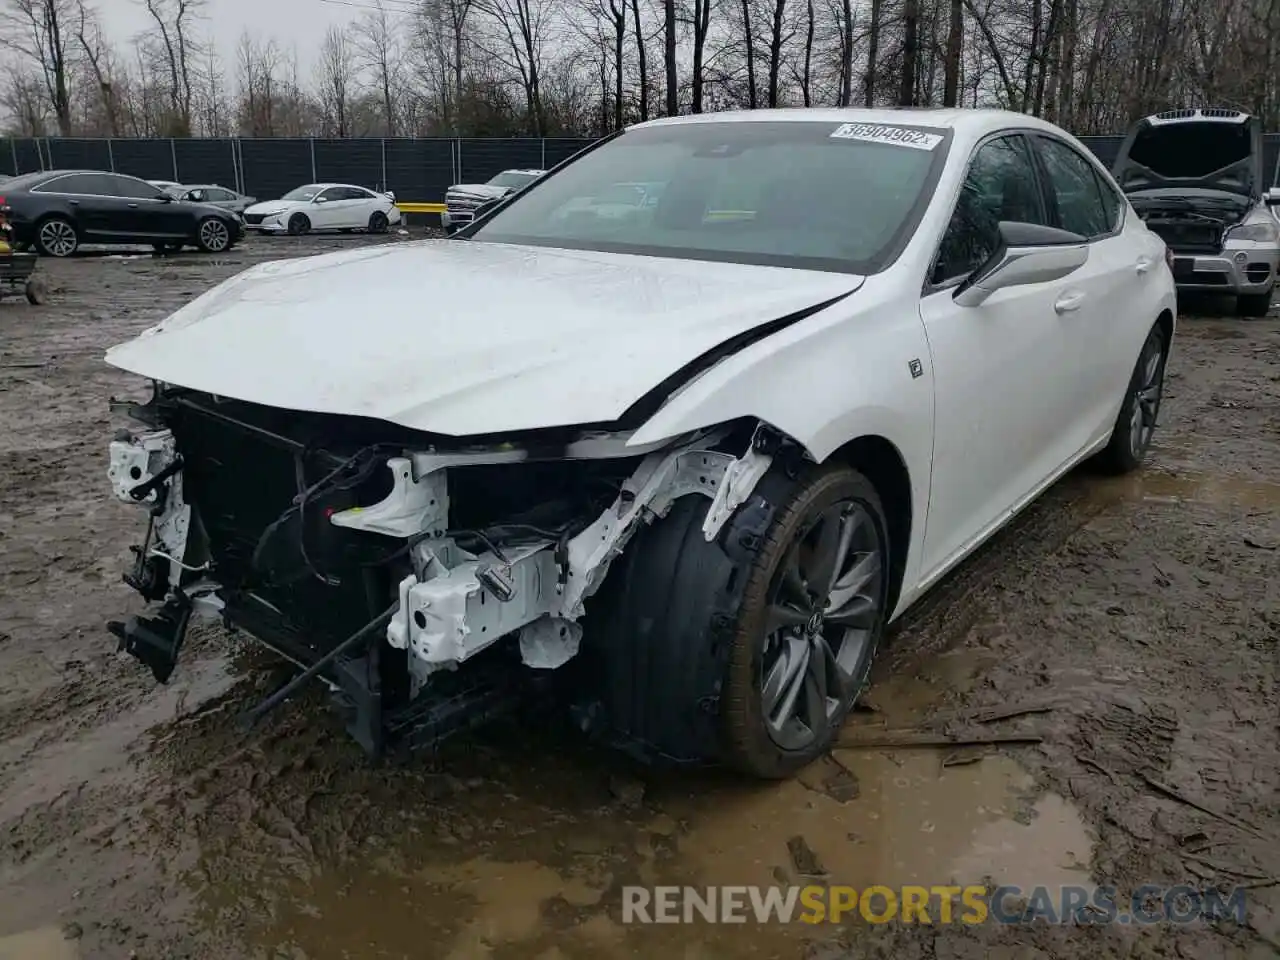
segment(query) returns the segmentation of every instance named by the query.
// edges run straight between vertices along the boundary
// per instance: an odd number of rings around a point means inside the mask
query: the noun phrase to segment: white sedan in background
[[[320,183],[299,187],[276,200],[257,203],[245,209],[244,216],[247,229],[267,233],[284,233],[298,235],[320,230],[366,230],[373,233],[381,233],[402,221],[402,214],[396,206],[394,192],[378,193],[357,185]]]

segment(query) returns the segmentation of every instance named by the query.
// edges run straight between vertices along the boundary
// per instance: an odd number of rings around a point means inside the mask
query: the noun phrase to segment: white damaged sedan
[[[252,204],[243,211],[247,230],[269,233],[297,235],[318,231],[338,230],[342,231],[363,230],[373,233],[385,233],[389,227],[400,224],[403,216],[395,203],[395,193],[389,192],[379,193],[357,185],[320,183],[305,185],[289,192],[279,199]]]
[[[880,111],[803,109],[661,119],[626,129],[488,210],[451,238],[255,265],[106,355],[109,363],[153,382],[150,399],[126,406],[140,429],[111,443],[110,479],[117,497],[151,514],[129,581],[153,609],[109,626],[123,647],[168,680],[192,616],[213,613],[297,663],[296,679],[250,712],[255,720],[316,676],[328,683],[353,735],[370,751],[430,741],[546,692],[570,705],[581,728],[652,760],[725,763],[755,777],[785,777],[825,752],[865,684],[887,624],[1065,472],[1088,458],[1117,473],[1141,466],[1154,431],[1175,324],[1175,290],[1164,243],[1137,218],[1105,169],[1070,135],[1033,117],[994,111]],[[653,203],[592,207],[633,183],[652,185]]]

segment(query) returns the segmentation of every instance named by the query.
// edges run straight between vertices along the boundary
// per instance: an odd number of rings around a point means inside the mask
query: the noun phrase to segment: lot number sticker
[[[890,144],[925,150],[933,150],[943,139],[942,135],[925,132],[910,128],[860,122],[842,124],[829,136],[833,138]]]

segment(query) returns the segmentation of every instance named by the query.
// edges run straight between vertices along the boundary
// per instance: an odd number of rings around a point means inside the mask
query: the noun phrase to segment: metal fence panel
[[[1109,169],[1117,155],[1124,138],[1120,136],[1087,136],[1079,138],[1095,155]]]
[[[311,141],[307,139],[265,138],[242,138],[240,142],[240,153],[243,164],[244,192],[263,200],[277,198],[294,189],[314,181]]]
[[[461,164],[461,183],[483,183],[504,170],[515,168],[541,168],[543,163],[543,141],[537,138],[487,139],[464,138],[458,141]]]
[[[326,139],[318,138],[313,141],[315,158],[316,180],[323,182],[348,183],[367,187],[376,190],[385,189],[382,162],[383,153],[381,140],[373,138],[345,139]]]
[[[188,184],[213,184],[236,189],[236,169],[233,157],[234,141],[229,138],[191,139],[175,140],[175,149],[177,161],[177,181]]]
[[[145,179],[174,180],[174,146],[169,139],[131,139],[111,139],[110,144],[111,155],[114,161],[114,171]]]
[[[47,141],[47,146],[45,151],[46,161],[52,168],[60,169],[112,170],[113,165],[112,153],[108,141],[99,139],[55,138]]]
[[[550,169],[595,142],[595,138],[547,138],[543,142],[544,161],[542,165],[545,169]]]
[[[420,202],[442,202],[446,190],[454,181],[454,141],[440,138],[392,138],[385,140],[387,188],[394,191],[398,200]]]

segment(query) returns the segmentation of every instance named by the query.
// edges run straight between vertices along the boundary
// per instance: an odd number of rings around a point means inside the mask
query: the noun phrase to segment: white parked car
[[[286,233],[295,235],[324,230],[367,230],[373,233],[383,233],[390,227],[401,223],[402,215],[395,203],[395,195],[391,191],[379,193],[357,185],[324,183],[306,185],[289,192],[278,200],[266,201],[248,206],[243,213],[247,229],[267,233]]]
[[[435,738],[556,676],[583,727],[647,756],[727,763],[754,776],[785,777],[827,750],[867,679],[886,625],[1075,464],[1093,456],[1112,472],[1138,469],[1152,440],[1175,323],[1175,289],[1164,243],[1137,218],[1107,171],[1075,138],[1034,117],[995,111],[807,110],[705,114],[643,123],[586,152],[451,241],[432,240],[252,266],[107,354],[107,362],[157,384],[149,401],[132,408],[141,432],[110,444],[110,477],[116,496],[150,510],[152,522],[130,580],[155,609],[110,629],[163,680],[169,676],[191,613],[211,610],[306,667],[296,683],[323,676],[365,747]],[[654,183],[653,202],[588,212],[613,183]],[[293,684],[260,705],[257,716],[296,691]]]

